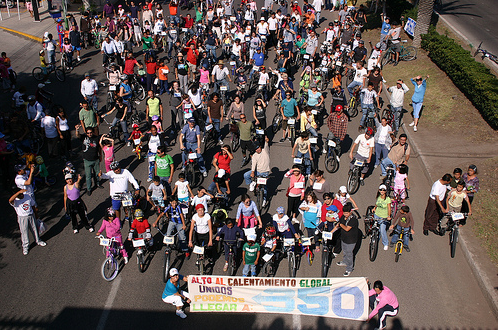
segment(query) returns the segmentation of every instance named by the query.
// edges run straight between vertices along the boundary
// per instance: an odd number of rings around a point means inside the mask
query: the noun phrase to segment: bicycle
[[[287,256],[288,262],[289,273],[289,277],[296,277],[297,271],[299,267],[301,254],[295,252],[297,246],[294,238],[284,238],[284,251]]]
[[[393,196],[391,199],[391,214],[396,215],[398,211],[404,204],[403,199],[404,195],[406,195],[407,191],[407,189],[405,188],[398,192],[392,190],[392,187],[387,188],[393,191]]]
[[[123,219],[128,220],[131,229],[132,219],[128,218],[132,216],[135,209],[140,209],[146,212],[148,202],[146,198],[146,191],[144,187],[140,186],[139,190],[138,194],[126,191],[127,192],[119,192],[114,194],[113,199],[120,200],[122,201],[122,205],[125,212],[128,216]],[[140,181],[138,181],[139,185],[140,185]]]
[[[404,238],[405,232],[403,229],[399,230],[399,231],[395,229],[391,234],[391,235],[396,234],[398,235],[398,239],[395,244],[395,262],[399,262],[399,258],[403,251],[404,245]],[[410,226],[407,235],[410,235],[411,228]]]
[[[387,196],[391,196],[391,192],[393,191],[394,180],[395,176],[395,169],[393,166],[389,165],[386,169],[386,176],[383,181],[383,184],[386,185],[387,189],[386,190],[386,194]]]
[[[232,150],[232,152],[236,152],[240,146],[240,135],[238,127],[235,120],[232,119],[230,123],[230,130],[231,134],[230,143]]]
[[[301,173],[302,173],[306,176],[305,183],[305,187],[308,178],[308,174],[307,173],[312,173],[314,172],[314,168],[313,163],[310,158],[305,157],[305,155],[301,155],[300,157],[294,157],[293,160],[293,164],[299,166]],[[309,172],[308,171],[309,168]]]
[[[311,266],[313,262],[314,259],[314,255],[313,251],[310,246],[311,246],[311,242],[312,238],[308,237],[301,237],[299,241],[301,246],[302,246],[302,251],[300,252],[304,255],[306,255],[306,259],[308,262],[309,266]]]
[[[358,87],[359,88],[355,88],[348,105],[348,109],[347,110],[350,118],[353,118],[357,116],[359,112],[359,107],[361,106],[360,95],[360,88]]]
[[[55,72],[56,79],[64,83],[65,79],[65,75],[64,71],[59,68],[54,66],[55,65],[49,65],[49,67],[41,68],[43,67],[36,67],[32,70],[32,74],[35,80],[42,82],[43,81],[47,80],[51,73]]]
[[[177,232],[172,236],[168,236],[165,234],[158,228],[158,230],[164,238],[163,239],[163,243],[166,247],[165,248],[164,254],[162,274],[163,282],[166,283],[169,277],[169,270],[171,267],[171,254],[175,251],[176,251],[178,255],[179,248],[178,247],[178,232]]]
[[[137,139],[133,139],[134,149],[135,150],[133,150],[137,157],[139,161],[142,159],[142,150],[141,139],[139,138]]]
[[[278,104],[276,104],[277,111],[275,115],[272,120],[272,131],[274,135],[276,134],[281,127],[283,118],[281,114],[278,110],[280,106],[281,102],[278,102]]]
[[[137,255],[136,253],[137,259],[137,261],[139,272],[143,273],[145,270],[145,262],[147,258],[146,256],[149,251],[149,249],[148,251],[149,241],[144,238],[137,238],[132,240],[133,246],[134,248],[138,248]]]
[[[328,133],[326,145],[324,161],[325,169],[330,173],[334,173],[338,171],[339,167],[340,158],[341,152],[341,143],[339,139],[335,137],[333,132]]]
[[[193,253],[198,255],[197,256],[196,264],[200,275],[204,275],[205,273],[205,246],[196,246],[198,245],[194,246]]]
[[[372,128],[372,129],[375,134],[377,127],[375,122],[375,118],[377,115],[377,110],[376,108],[372,109],[369,108],[367,111],[367,117],[364,123],[364,127],[367,128],[369,127]]]
[[[101,118],[103,119],[105,124],[109,126],[109,132],[110,133],[106,134],[109,138],[111,138],[115,140],[120,140],[120,131],[119,124],[118,126],[119,121],[114,125],[108,121],[107,120],[105,116]]]
[[[280,250],[279,252],[278,242],[277,244],[277,248],[272,253],[271,248],[267,247],[263,248],[265,253],[262,258],[264,262],[262,269],[262,271],[266,276],[267,277],[274,277],[276,274],[276,263],[279,259],[278,254],[279,256]]]
[[[394,121],[394,114],[392,110],[390,103],[382,112],[382,118],[386,118],[387,122],[387,126],[388,125],[391,127],[393,127]]]
[[[498,64],[498,57],[495,55],[490,53],[486,50],[482,48],[481,47],[482,43],[482,40],[474,54],[474,58],[475,57],[479,54],[482,54],[482,59],[487,58],[494,62]]]
[[[348,193],[352,195],[353,194],[354,194],[358,191],[360,184],[360,180],[361,172],[363,168],[365,165],[365,161],[357,159],[353,159],[352,164],[353,162],[353,169],[350,169],[348,173],[347,188]]]
[[[267,183],[268,177],[254,177],[252,180],[256,182],[256,186],[254,190],[254,194],[256,199],[256,203],[258,210],[262,213],[263,213],[263,209],[268,205],[268,202],[264,203],[264,190]]]
[[[374,218],[372,210],[373,210],[373,206],[369,206],[366,213],[364,222],[365,226],[365,233],[364,238],[370,235],[369,250],[369,261],[374,262],[377,256],[380,237],[380,227],[379,220]]]
[[[287,122],[289,130],[289,137],[291,144],[292,148],[293,147],[296,139],[296,130],[295,125],[296,127],[296,119],[294,118],[288,118]]]
[[[61,66],[62,70],[66,73],[68,73],[72,71],[73,67],[69,65],[69,61],[68,56],[66,52],[62,52],[61,59],[60,58]]]
[[[417,53],[417,49],[413,46],[402,46],[404,45],[402,44],[407,42],[407,40],[401,40],[401,49],[399,53],[399,61],[410,61],[416,59]],[[394,50],[392,42],[390,40],[388,47],[383,56],[380,63],[382,68],[386,65],[393,62],[391,58],[396,55],[396,51]]]
[[[466,220],[468,213],[449,212],[444,214],[438,222],[437,232],[443,237],[449,231],[449,236],[450,252],[451,258],[455,258],[456,246],[458,240],[459,232],[459,228]],[[442,227],[441,223],[444,218],[448,219],[446,224]]]
[[[321,231],[323,243],[322,258],[321,276],[323,277],[327,277],[328,271],[332,263],[332,259],[336,257],[334,255],[332,252],[333,248],[330,245],[332,241],[333,234],[331,232]]]
[[[229,276],[235,276],[236,271],[237,267],[237,256],[235,255],[233,247],[237,244],[240,239],[238,240],[224,240],[224,241],[228,247],[229,251],[228,252],[228,272]]]
[[[205,126],[204,143],[204,153],[210,149],[215,147],[217,143],[217,133],[215,129],[214,128],[213,124],[209,124]]]
[[[197,160],[197,153],[194,151],[185,149],[184,147],[183,151],[186,156],[186,161],[184,165],[185,171],[185,175],[186,179],[191,185],[191,187],[197,187],[201,185],[204,177],[196,166],[198,165]]]
[[[99,239],[100,245],[104,247],[104,253],[107,257],[103,263],[101,269],[101,274],[105,281],[111,281],[115,279],[119,272],[119,264],[117,260],[119,256],[119,252],[120,248],[116,246],[117,240],[113,237],[109,239],[104,237],[104,236],[100,235],[95,237]]]
[[[227,104],[227,99],[228,87],[227,85],[223,85],[221,86],[220,87],[220,99],[222,100],[223,104]]]

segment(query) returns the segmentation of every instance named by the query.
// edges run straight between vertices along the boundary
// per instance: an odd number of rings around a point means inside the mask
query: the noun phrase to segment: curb
[[[38,42],[42,43],[43,41],[43,39],[39,37],[34,36],[26,33],[15,30],[8,28],[0,26],[0,29],[2,29],[12,33],[20,35]]]

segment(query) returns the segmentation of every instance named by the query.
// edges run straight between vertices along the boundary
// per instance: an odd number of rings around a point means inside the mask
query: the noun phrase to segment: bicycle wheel
[[[199,264],[198,266],[200,275],[204,275],[205,267],[204,263],[204,259],[200,260],[199,259]]]
[[[392,112],[389,108],[387,108],[382,111],[382,117],[387,119],[387,123],[392,127],[393,122],[394,120],[394,116]]]
[[[234,256],[233,254],[229,254],[228,265],[228,272],[229,276],[234,276],[235,274],[235,265]]]
[[[378,229],[374,229],[371,234],[370,238],[369,249],[369,258],[371,262],[375,261],[378,252],[379,238],[379,233]]]
[[[381,66],[382,69],[385,65],[387,65],[390,60],[391,56],[391,52],[389,51],[387,51],[382,58],[380,62]]]
[[[256,200],[256,204],[258,208],[258,210],[261,210],[262,212],[263,206],[263,191],[258,187],[256,191],[255,190]]]
[[[240,145],[240,143],[238,135],[236,133],[232,132],[231,139],[231,145],[233,152],[237,151]]]
[[[280,128],[281,122],[281,117],[277,112],[274,117],[272,121],[272,128],[273,134],[276,134]]]
[[[348,175],[347,186],[347,190],[349,194],[355,194],[357,191],[359,187],[359,173],[356,172],[358,171],[351,170],[349,176]]]
[[[313,252],[310,250],[309,249],[306,253],[307,260],[309,264],[309,266],[311,266],[313,262],[314,258]]]
[[[191,182],[193,186],[194,185],[195,179],[195,174],[193,164],[189,162],[185,169],[185,176],[186,180],[190,183]]]
[[[30,139],[30,148],[33,153],[38,154],[43,144],[43,140],[38,138],[34,138]]]
[[[396,243],[395,252],[395,262],[398,262],[399,258],[399,256],[400,256],[402,252],[402,248],[403,246],[402,242],[398,242]]]
[[[295,132],[295,128],[291,128],[290,131],[290,139],[291,145],[293,148],[296,139]]]
[[[55,75],[58,80],[62,82],[66,81],[65,80],[65,75],[64,71],[58,68],[56,68],[55,71]]]
[[[404,60],[405,61],[410,61],[416,59],[417,53],[417,49],[413,46],[407,46],[402,49],[400,53],[400,59]]]
[[[326,170],[330,173],[335,173],[339,168],[339,162],[336,155],[335,150],[329,147],[331,149],[327,154],[327,156],[324,160]]]
[[[294,253],[291,251],[290,250],[288,254],[289,272],[289,277],[296,277],[296,269],[297,271],[296,263],[296,259]]]
[[[356,97],[354,96],[350,99],[348,112],[350,117],[353,118],[357,116],[359,111],[358,110],[358,105],[356,101]]]
[[[325,249],[322,252],[322,262],[321,277],[327,277],[329,266],[329,254],[328,249],[323,248]]]
[[[111,93],[109,93],[107,94],[106,105],[106,110],[107,112],[111,110],[114,106],[114,100]]]
[[[115,258],[111,256],[106,259],[102,265],[101,270],[101,274],[105,281],[111,281],[115,279],[119,271],[119,265]]]
[[[138,265],[139,272],[143,273],[145,270],[145,260],[144,253],[140,252],[142,253],[137,253]]]
[[[43,81],[45,77],[44,72],[43,74],[43,69],[40,67],[36,67],[32,70],[32,74],[35,80],[39,81]]]
[[[273,272],[273,263],[270,259],[270,261],[266,262],[263,267],[263,273],[267,276],[265,277],[270,277],[274,275]]]
[[[451,258],[454,258],[455,256],[456,246],[458,238],[458,229],[455,225],[450,236],[450,246]]]
[[[150,204],[148,202],[146,197],[147,195],[146,189],[142,186],[141,186],[139,191],[139,195],[137,198],[137,207],[139,208],[145,213],[147,208]]]
[[[169,274],[171,254],[170,251],[166,250],[165,251],[163,265],[163,282],[166,283],[168,279]]]
[[[144,87],[141,84],[137,83],[136,82],[135,89],[135,94],[138,99],[138,100],[143,101],[145,99],[146,95]]]

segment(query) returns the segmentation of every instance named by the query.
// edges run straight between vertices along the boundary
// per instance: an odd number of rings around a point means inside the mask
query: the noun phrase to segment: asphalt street
[[[164,327],[190,329],[373,329],[374,325],[353,321],[315,317],[269,314],[224,314],[220,313],[198,314],[187,312],[188,318],[184,321],[175,316],[173,307],[162,302],[161,297],[164,286],[161,275],[163,259],[162,249],[150,255],[148,267],[144,273],[138,273],[135,252],[113,282],[105,282],[99,273],[104,258],[102,250],[93,234],[83,230],[74,236],[69,222],[62,219],[63,212],[61,175],[62,161],[58,167],[54,165],[49,169],[57,172],[60,180],[55,187],[38,191],[37,198],[49,230],[42,238],[48,243],[45,248],[34,246],[27,257],[22,255],[19,236],[14,234],[0,238],[0,303],[0,328],[11,329],[155,329]],[[415,239],[410,244],[411,252],[402,254],[399,263],[394,263],[394,250],[380,251],[375,263],[368,260],[368,241],[364,240],[357,256],[353,276],[368,277],[371,281],[380,279],[397,294],[401,310],[397,317],[388,321],[388,327],[395,329],[467,329],[471,328],[497,329],[497,321],[487,303],[459,246],[454,259],[450,258],[448,239],[431,235],[427,237],[422,235],[423,213],[432,182],[427,180],[416,153],[410,160],[410,198],[407,203],[411,207],[415,220]],[[83,63],[77,66],[64,83],[54,80],[47,88],[56,93],[57,101],[65,106],[73,126],[77,123],[78,104],[80,100],[79,85],[84,72],[90,72],[97,82],[104,82],[100,57],[95,50],[83,51]],[[272,178],[268,181],[271,196],[270,213],[263,215],[263,222],[269,221],[276,208],[288,204],[284,193],[289,183],[282,175],[292,165],[290,142],[278,143],[280,131],[271,146]],[[37,44],[1,31],[2,48],[13,58],[20,78],[32,92],[36,85],[30,74],[33,67],[38,65]],[[88,207],[90,220],[99,228],[104,209],[110,206],[108,183],[104,183],[105,189],[98,189],[92,195],[83,197]],[[374,204],[381,169],[377,169],[365,180],[366,184],[353,196],[363,215],[367,206]],[[122,147],[116,153],[116,157],[147,187],[147,165],[137,160],[129,147]],[[232,199],[236,200],[229,214],[234,215],[241,194],[249,188],[243,183],[242,174],[249,168],[239,169],[242,154],[238,151],[232,164]],[[324,175],[329,180],[334,191],[346,184],[348,159],[346,155],[342,155],[339,172]],[[298,272],[297,277],[320,276],[319,255],[312,267],[303,262]],[[182,274],[197,274],[193,259],[177,263]],[[12,209],[2,200],[2,208],[6,215],[3,221],[15,227],[15,218]],[[351,139],[357,138],[358,116],[350,124],[348,132]],[[328,276],[342,276],[344,268],[333,265]],[[224,274],[222,260],[217,260],[212,274]],[[277,276],[287,277],[287,266],[284,260],[278,270]],[[178,143],[170,152],[178,165],[179,159]],[[266,117],[272,119],[276,109],[271,101]],[[106,87],[98,95],[102,103],[105,99]],[[319,132],[325,136],[328,130],[324,125]],[[211,180],[215,172],[211,170],[205,184]],[[323,13],[328,20],[337,14]],[[210,163],[213,153],[209,152],[205,156]],[[161,99],[167,105],[168,96],[163,95]],[[246,108],[252,105],[253,99],[246,101]],[[81,159],[76,161],[82,174]],[[319,159],[319,166],[323,169],[323,158]],[[155,239],[161,239],[154,228]],[[145,110],[143,102],[137,109]],[[170,111],[165,111],[167,123]],[[152,216],[148,222],[153,222],[156,217]],[[330,96],[325,103],[330,105]],[[442,174],[449,169],[440,169]],[[239,267],[237,274],[242,275]]]

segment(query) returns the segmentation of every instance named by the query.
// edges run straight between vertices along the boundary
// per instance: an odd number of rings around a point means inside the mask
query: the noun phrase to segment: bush
[[[409,11],[415,7],[412,4],[405,0],[391,0],[386,2],[386,12],[387,16],[391,18],[391,24],[394,20],[400,22],[400,19],[403,14],[406,18],[405,12]],[[368,29],[374,29],[382,26],[382,22],[380,18],[380,14],[382,11],[382,6],[381,3],[377,13],[370,12],[367,16],[368,18],[368,23],[367,25]],[[370,8],[371,1],[367,1],[367,8]]]
[[[498,80],[484,64],[475,61],[471,53],[463,48],[451,38],[436,32],[434,27],[431,27],[428,34],[422,36],[422,48],[428,51],[428,55],[434,63],[446,73],[457,87],[461,90],[480,112],[485,120],[494,128],[498,128]]]
[[[411,18],[416,21],[417,20],[418,10],[418,6],[413,7],[402,12],[402,16],[404,16],[407,20],[407,18]]]

